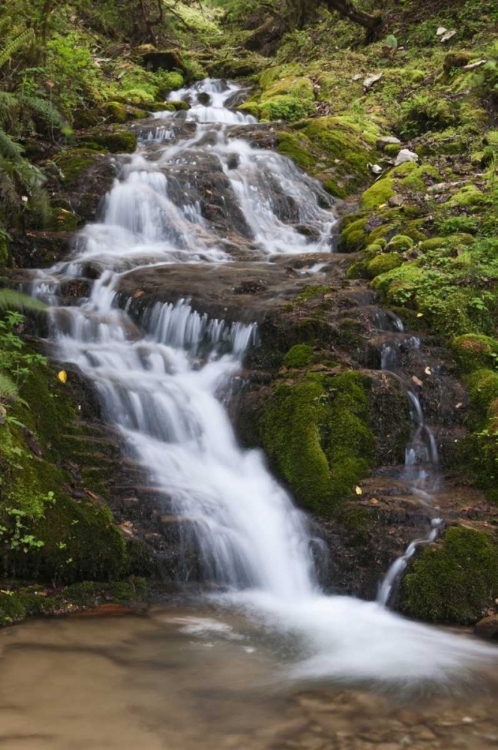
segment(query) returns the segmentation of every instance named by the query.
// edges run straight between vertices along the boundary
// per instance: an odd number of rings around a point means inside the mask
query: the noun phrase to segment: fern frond
[[[12,93],[0,90],[0,122],[3,125],[7,123],[10,125],[9,130],[15,129],[19,124],[19,111],[20,109],[19,102],[16,95]]]
[[[10,377],[0,372],[0,398],[6,398],[14,400],[18,397],[18,389],[17,387]]]
[[[33,29],[27,29],[22,32],[5,46],[4,48],[0,50],[0,68],[9,61],[16,52],[22,47],[29,44],[33,44],[35,40],[35,35]]]
[[[0,310],[9,310],[13,309],[18,310],[24,310],[41,311],[46,310],[47,306],[42,301],[12,289],[4,288],[0,288]]]
[[[20,95],[17,98],[20,105],[24,108],[41,117],[46,121],[56,127],[62,130],[67,127],[67,123],[63,117],[53,105],[48,101],[40,97]]]
[[[5,158],[15,161],[19,160],[24,150],[22,146],[14,141],[5,131],[0,128],[0,155]]]

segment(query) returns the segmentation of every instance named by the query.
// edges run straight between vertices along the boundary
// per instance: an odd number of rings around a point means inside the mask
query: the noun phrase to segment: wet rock
[[[486,639],[498,640],[498,614],[494,614],[484,618],[477,623],[474,630],[475,634],[480,637]]]

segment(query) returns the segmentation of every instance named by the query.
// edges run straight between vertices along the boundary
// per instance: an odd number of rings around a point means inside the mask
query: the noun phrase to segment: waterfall
[[[241,607],[264,626],[299,639],[301,655],[292,673],[312,678],[356,679],[403,683],[424,680],[444,680],[492,654],[485,646],[403,620],[376,603],[323,594],[317,582],[311,550],[313,542],[306,516],[295,507],[288,493],[269,472],[263,455],[257,450],[243,450],[238,444],[221,398],[258,335],[255,325],[230,324],[198,314],[185,299],[173,304],[157,304],[144,313],[140,329],[116,303],[120,276],[131,268],[183,263],[228,263],[233,261],[226,244],[202,216],[195,195],[201,159],[208,158],[231,188],[239,225],[251,244],[254,260],[265,263],[272,254],[331,251],[331,229],[336,221],[330,200],[319,184],[300,171],[289,159],[251,146],[239,133],[255,119],[225,107],[240,89],[233,84],[208,80],[173,95],[188,98],[193,106],[186,114],[159,113],[171,123],[145,135],[132,159],[123,158],[122,171],[106,199],[102,221],[87,226],[79,235],[72,258],[47,271],[39,272],[32,292],[50,301],[52,328],[60,360],[77,365],[98,389],[108,420],[120,429],[125,444],[170,499],[171,512],[188,520],[189,533],[197,546],[206,578],[226,590],[218,596],[224,605]],[[90,266],[98,272],[90,296],[77,307],[67,307],[58,302],[58,285],[83,273]],[[177,120],[183,116],[197,123],[195,136],[176,142],[171,136]],[[298,231],[299,223],[314,228],[313,241]],[[180,193],[175,179],[184,179]]]

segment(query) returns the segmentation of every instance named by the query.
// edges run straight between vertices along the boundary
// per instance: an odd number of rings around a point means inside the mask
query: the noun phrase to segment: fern
[[[26,29],[11,41],[7,45],[7,46],[0,50],[0,68],[7,63],[18,50],[22,47],[29,44],[33,44],[35,40],[35,37],[33,29]]]
[[[0,372],[0,398],[7,399],[16,400],[18,396],[18,389],[16,385],[11,378],[4,374]]]
[[[68,127],[66,120],[62,116],[57,109],[52,106],[50,102],[40,97],[22,95],[18,95],[17,100],[20,106],[25,110],[31,113],[36,114],[42,118],[47,122],[63,131]]]
[[[13,161],[17,161],[20,159],[24,149],[21,145],[16,142],[0,128],[0,155],[2,158],[9,159]]]
[[[18,310],[43,311],[47,309],[46,304],[39,300],[17,291],[7,288],[0,288],[0,310],[9,310],[14,309]]]

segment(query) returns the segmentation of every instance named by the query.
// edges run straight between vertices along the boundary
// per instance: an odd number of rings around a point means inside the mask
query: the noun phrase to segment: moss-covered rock
[[[363,248],[367,240],[366,223],[366,219],[359,219],[355,221],[347,223],[345,227],[342,229],[339,242],[339,251],[347,253],[355,252]]]
[[[304,507],[319,513],[330,513],[343,500],[351,494],[354,486],[368,471],[372,463],[375,439],[368,425],[367,379],[355,372],[347,372],[325,379],[311,373],[309,378],[293,383],[283,383],[276,386],[260,423],[260,431],[262,444],[284,479],[289,483],[298,500]]]
[[[261,102],[259,106],[259,114],[262,120],[270,121],[281,120],[289,122],[295,122],[310,115],[314,110],[314,105],[312,101],[305,99],[301,99],[289,94],[280,95],[274,96]]]
[[[84,136],[94,142],[99,147],[111,153],[131,153],[135,151],[137,146],[137,139],[135,134],[129,130],[119,128],[119,125],[107,130],[100,129],[90,131]]]
[[[494,537],[484,532],[467,528],[453,527],[448,530],[441,541],[424,549],[423,553],[413,564],[412,569],[404,578],[400,594],[400,609],[407,615],[430,622],[444,622],[454,624],[472,624],[481,618],[498,593],[498,546]]]
[[[412,248],[414,244],[413,239],[409,236],[399,234],[401,235],[395,235],[389,242],[387,247],[390,252],[395,253],[401,253]]]
[[[386,176],[385,178],[378,180],[362,194],[361,203],[362,207],[370,209],[379,207],[384,204],[395,195],[395,188],[393,180]]]
[[[86,170],[95,164],[99,155],[95,150],[86,148],[75,148],[64,150],[57,154],[54,160],[59,169],[61,170],[63,182],[68,185],[74,181]]]
[[[402,265],[402,260],[396,251],[390,253],[380,254],[367,263],[366,270],[369,278],[374,278],[379,275],[390,271]]]
[[[313,355],[313,348],[306,344],[296,344],[289,350],[285,356],[284,361],[285,366],[291,368],[304,368],[311,363]]]
[[[463,372],[471,372],[475,370],[492,366],[498,362],[498,340],[487,336],[476,334],[465,334],[452,340],[452,348],[456,359]]]

